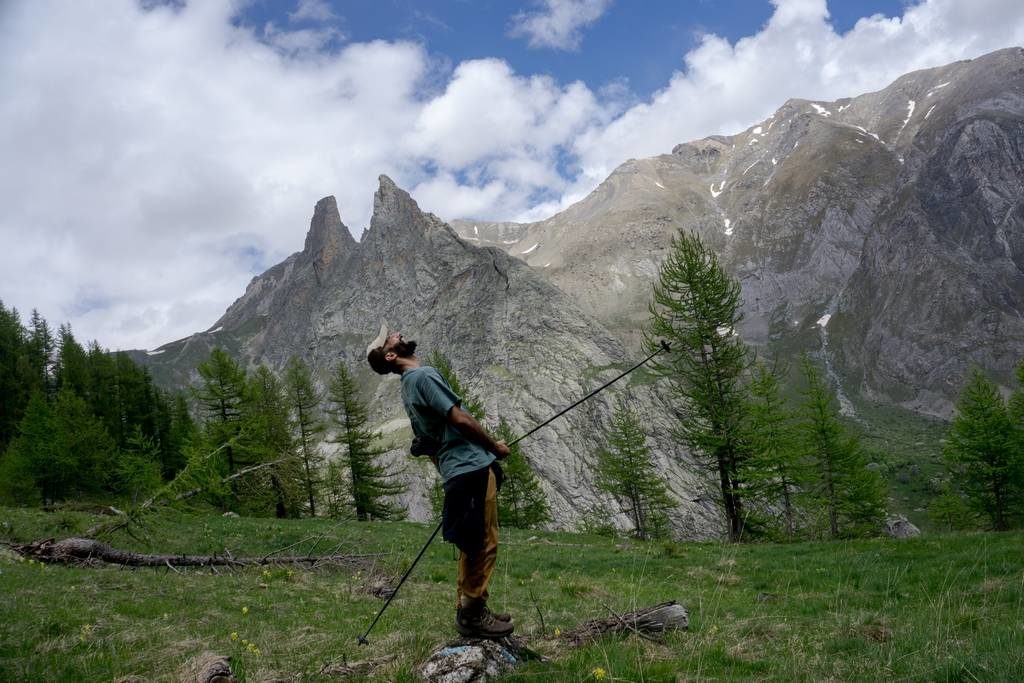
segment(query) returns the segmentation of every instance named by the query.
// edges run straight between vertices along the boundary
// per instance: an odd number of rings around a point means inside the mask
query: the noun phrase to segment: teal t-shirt
[[[441,444],[438,454],[438,463],[442,480],[446,482],[456,476],[488,466],[495,460],[494,455],[466,438],[448,422],[447,416],[452,406],[461,406],[462,399],[452,391],[448,384],[434,368],[426,366],[404,371],[401,377],[401,390],[403,403],[415,434],[428,436]]]

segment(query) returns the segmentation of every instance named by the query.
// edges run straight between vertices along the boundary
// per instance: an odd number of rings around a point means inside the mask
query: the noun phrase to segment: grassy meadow
[[[648,542],[575,534],[503,530],[503,544],[492,588],[492,607],[514,613],[518,633],[551,661],[526,663],[507,679],[519,681],[905,680],[940,681],[1024,681],[1024,532],[933,535],[902,541],[884,539],[778,545]],[[164,510],[131,536],[119,531],[111,541],[116,547],[158,553],[262,555],[301,541],[285,553],[303,554],[319,538],[315,553],[376,554],[363,569],[276,567],[236,570],[83,568],[29,563],[0,548],[0,681],[178,681],[187,662],[206,650],[229,656],[240,680],[337,680],[322,672],[332,663],[382,660],[367,680],[416,680],[416,668],[434,648],[453,637],[455,559],[451,546],[437,540],[369,638],[369,646],[356,643],[383,602],[368,589],[379,576],[395,576],[406,568],[433,528],[420,524],[229,518]],[[586,620],[673,599],[690,609],[690,628],[658,643],[635,637],[609,637],[575,650],[555,635]],[[0,535],[8,543],[76,535],[99,519],[91,514],[0,508]]]

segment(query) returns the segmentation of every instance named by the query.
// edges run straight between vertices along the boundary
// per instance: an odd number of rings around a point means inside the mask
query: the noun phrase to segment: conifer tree
[[[311,370],[300,358],[293,356],[289,361],[285,370],[285,382],[289,403],[297,433],[298,451],[302,461],[303,471],[303,486],[310,516],[316,516],[316,502],[323,479],[324,458],[319,445],[326,427],[320,419],[321,394],[315,390]]]
[[[161,450],[162,473],[166,482],[171,480],[187,465],[186,450],[187,445],[195,438],[197,429],[191,414],[184,394],[178,393],[174,395],[170,411],[171,420],[167,446]]]
[[[658,477],[647,442],[647,437],[640,424],[639,418],[621,399],[616,406],[608,439],[608,448],[597,451],[597,476],[595,482],[599,489],[612,494],[625,505],[624,511],[628,514],[634,526],[633,533],[639,538],[645,540],[663,535],[667,530],[667,514],[675,507],[662,480]]]
[[[744,436],[749,457],[743,466],[742,478],[749,488],[749,496],[772,508],[781,508],[783,522],[782,530],[786,538],[792,539],[796,532],[795,513],[796,499],[802,484],[808,475],[800,445],[795,433],[794,415],[785,404],[779,390],[778,380],[774,373],[764,366],[759,366],[747,387],[748,394]]]
[[[674,237],[653,289],[653,300],[650,306],[651,322],[644,334],[649,353],[655,351],[661,339],[670,341],[673,351],[656,359],[653,371],[669,380],[679,400],[682,413],[677,435],[697,456],[703,456],[708,466],[717,473],[730,541],[742,539],[744,522],[744,486],[741,477],[744,456],[741,439],[744,403],[740,378],[747,365],[747,348],[734,332],[741,319],[739,283],[727,274],[714,253],[695,235],[682,231]]]
[[[8,503],[23,505],[30,505],[40,501],[48,504],[63,492],[73,471],[72,466],[58,446],[54,437],[54,419],[52,410],[41,391],[35,391],[30,398],[18,427],[18,433],[0,460],[0,490]]]
[[[336,428],[336,435],[332,442],[342,446],[342,457],[349,476],[347,493],[357,520],[364,521],[371,519],[391,519],[404,517],[406,511],[385,500],[405,491],[405,487],[396,481],[395,473],[389,471],[376,461],[386,450],[376,445],[382,435],[367,428],[368,420],[367,409],[358,396],[358,389],[343,361],[338,367],[329,384],[328,393],[329,402],[327,410]]]
[[[58,391],[66,387],[91,404],[92,396],[88,358],[85,350],[74,337],[70,325],[65,323],[60,326],[58,331],[57,352],[57,357],[54,370],[55,376],[55,383]]]
[[[237,451],[244,454],[246,462],[254,464],[267,464],[264,468],[247,475],[245,483],[250,504],[258,509],[264,499],[270,501],[278,518],[297,516],[302,494],[302,473],[287,402],[281,382],[266,366],[261,365],[254,372],[248,383],[246,395],[247,409],[243,417],[242,434]]]
[[[504,482],[498,496],[498,507],[499,523],[504,526],[526,529],[537,527],[551,520],[550,508],[537,477],[522,452],[519,444],[510,445],[510,453],[501,463],[505,476]],[[510,443],[516,438],[509,425],[503,418],[499,422],[496,434],[498,439]]]
[[[865,455],[858,438],[847,431],[840,420],[838,405],[834,393],[808,357],[803,356],[802,367],[807,386],[801,411],[802,415],[801,431],[811,472],[808,490],[812,500],[824,510],[828,519],[829,534],[833,539],[842,535],[867,535],[879,530],[885,514],[886,490],[880,475],[868,469]]]
[[[968,502],[977,512],[988,517],[992,528],[998,530],[1008,529],[1015,521],[1024,492],[1024,465],[1021,447],[1022,437],[1020,427],[1015,425],[997,387],[979,370],[974,370],[957,403],[956,414],[947,434],[945,454],[948,466],[967,497]]]
[[[53,468],[48,469],[46,474],[51,493],[56,498],[63,498],[74,492],[93,493],[112,488],[112,476],[118,457],[117,445],[102,423],[94,414],[86,402],[69,389],[61,389],[53,409],[53,438],[57,451]]]
[[[205,436],[209,444],[214,448],[227,444],[223,450],[226,464],[226,475],[234,474],[239,467],[247,463],[241,461],[232,442],[239,436],[244,409],[246,385],[246,372],[219,347],[212,350],[210,358],[196,367],[202,383],[192,389],[205,422]]]
[[[32,384],[30,374],[27,345],[27,338],[16,308],[7,309],[0,300],[0,454],[2,454],[17,434],[18,426],[28,402]]]
[[[53,380],[53,371],[55,343],[51,328],[47,322],[37,310],[33,309],[31,314],[29,326],[28,351],[29,364],[33,374],[33,384],[30,391],[38,390],[42,391],[47,400],[52,402],[56,396],[55,386]]]

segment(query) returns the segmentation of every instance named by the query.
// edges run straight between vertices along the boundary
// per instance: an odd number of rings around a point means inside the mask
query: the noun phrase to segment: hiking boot
[[[490,609],[485,606],[484,608],[485,612],[490,613],[493,618],[498,621],[505,622],[512,622],[513,620],[512,615],[508,613],[495,613],[490,611]],[[457,608],[457,619],[458,615],[462,608]]]
[[[474,608],[463,608],[457,613],[456,628],[462,636],[495,639],[510,635],[515,628],[510,622],[500,620],[484,606]]]
[[[491,612],[489,608],[485,607],[485,613],[490,613],[493,618],[498,621],[501,622],[511,623],[513,619],[511,614],[507,613],[499,613]]]

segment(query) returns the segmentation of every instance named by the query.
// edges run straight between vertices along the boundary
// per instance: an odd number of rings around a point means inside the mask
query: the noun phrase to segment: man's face
[[[417,345],[416,341],[406,341],[400,332],[392,332],[386,339],[381,348],[385,355],[385,359],[390,360],[394,360],[387,355],[392,354],[398,357],[403,357],[407,358],[413,356]]]

